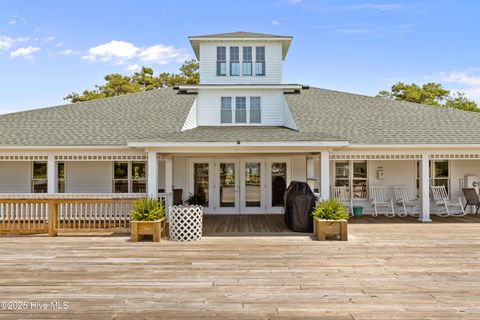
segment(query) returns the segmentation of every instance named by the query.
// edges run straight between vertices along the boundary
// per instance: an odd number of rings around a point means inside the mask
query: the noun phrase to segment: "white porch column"
[[[429,158],[428,154],[423,154],[422,157],[420,169],[420,178],[421,200],[421,206],[420,211],[419,220],[423,222],[431,222],[430,215],[430,209],[429,186],[430,182],[429,176],[430,172],[429,167]]]
[[[56,191],[56,183],[57,185],[56,178],[55,157],[54,155],[50,155],[48,156],[47,165],[47,191],[49,194],[57,192]]]
[[[322,151],[320,154],[320,172],[319,183],[321,199],[330,199],[330,171],[329,162],[330,164],[329,156],[329,152],[327,151]]]
[[[152,197],[156,198],[158,195],[158,166],[157,153],[149,150],[148,155],[148,166],[147,175],[148,175],[147,179],[148,183],[147,187],[147,191],[150,197]]]
[[[173,164],[172,157],[167,157],[165,160],[165,192],[168,194],[167,199],[167,206],[172,206],[173,204]]]

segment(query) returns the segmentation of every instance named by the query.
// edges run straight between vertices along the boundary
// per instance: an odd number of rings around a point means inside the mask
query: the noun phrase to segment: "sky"
[[[480,1],[473,0],[399,1],[374,0],[358,1],[286,0],[240,1],[170,1],[84,0],[80,1],[48,0],[36,1],[0,0],[0,114],[68,103],[62,98],[71,92],[81,92],[103,82],[103,76],[109,73],[130,74],[143,65],[151,67],[157,72],[177,72],[183,60],[194,57],[187,36],[238,31],[246,31],[293,36],[293,41],[284,64],[283,83],[298,83],[341,91],[373,95],[399,81],[423,84],[430,81],[441,82],[448,90],[465,92],[468,97],[480,103]]]

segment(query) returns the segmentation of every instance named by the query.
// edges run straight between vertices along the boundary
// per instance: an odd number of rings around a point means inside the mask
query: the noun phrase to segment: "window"
[[[367,199],[367,181],[368,177],[367,170],[367,161],[335,161],[335,186],[346,186],[351,198],[354,199]]]
[[[230,47],[230,75],[233,76],[239,76],[240,74],[240,61],[239,52],[239,48],[238,46],[236,47]]]
[[[445,186],[445,187],[449,195],[449,186],[450,182],[449,169],[449,160],[431,160],[429,163],[429,168],[430,186]],[[416,170],[416,180],[417,196],[421,195],[420,194],[420,161],[417,161]]]
[[[232,123],[232,98],[230,97],[221,97],[221,123]]]
[[[258,76],[265,76],[265,47],[256,47],[256,52],[255,71],[255,75]]]
[[[226,68],[227,64],[226,63],[226,47],[217,47],[217,76],[226,76],[227,73]]]
[[[252,47],[243,47],[243,56],[242,71],[242,75],[245,76],[252,76]]]
[[[128,162],[114,162],[114,193],[127,193],[129,192],[128,187]]]
[[[32,189],[33,193],[47,193],[48,191],[47,174],[47,163],[45,162],[33,162],[32,169]]]
[[[57,192],[60,193],[65,193],[65,163],[63,162],[58,162],[57,165]]]
[[[146,162],[114,162],[114,193],[146,193]]]
[[[261,123],[261,106],[260,97],[250,97],[250,123]]]
[[[132,165],[132,175],[131,188],[131,192],[136,193],[146,193],[146,163],[144,162],[133,162]]]
[[[246,123],[247,119],[246,114],[246,97],[236,97],[235,108],[235,122],[238,123]]]

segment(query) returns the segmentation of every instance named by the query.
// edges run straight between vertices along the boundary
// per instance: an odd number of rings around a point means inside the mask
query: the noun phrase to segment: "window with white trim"
[[[240,74],[240,62],[239,47],[237,46],[233,47],[230,47],[230,76],[239,76]]]
[[[114,177],[113,182],[113,193],[146,193],[146,162],[121,162],[115,161],[113,164],[113,173]]]
[[[261,102],[260,97],[250,97],[250,123],[254,123],[256,124],[261,123]]]
[[[246,97],[236,97],[235,100],[235,123],[247,123],[247,114]]]
[[[429,176],[430,178],[429,182],[430,186],[445,186],[445,187],[449,195],[450,183],[450,160],[429,160]],[[421,196],[420,195],[420,161],[417,161],[416,168],[416,181],[417,197]]]
[[[226,51],[226,47],[224,46],[220,47],[217,47],[217,62],[216,66],[217,72],[217,76],[226,76],[227,74],[227,65],[226,56],[227,58]]]
[[[57,162],[57,192],[60,193],[65,193],[65,163],[63,162]]]
[[[263,47],[256,47],[256,52],[255,71],[255,75],[258,76],[265,76],[265,47],[261,46]]]
[[[232,123],[232,98],[230,97],[221,97],[221,123]]]
[[[32,165],[32,192],[35,193],[47,193],[48,191],[48,187],[47,166],[47,162],[33,162]]]
[[[252,76],[252,47],[243,47],[243,52],[242,71],[242,75],[245,76]]]
[[[344,161],[335,161],[335,186],[346,186],[352,200],[353,199],[367,199],[367,183],[368,179],[367,160],[358,160],[350,161],[346,160]]]

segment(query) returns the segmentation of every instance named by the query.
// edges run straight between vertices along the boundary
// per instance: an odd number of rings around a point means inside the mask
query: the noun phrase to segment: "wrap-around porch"
[[[162,198],[167,208],[172,205],[185,203],[191,193],[203,198],[206,214],[212,214],[218,227],[222,214],[238,215],[255,214],[281,214],[283,209],[283,192],[291,181],[307,181],[320,199],[329,199],[332,186],[341,186],[345,188],[353,205],[363,207],[363,214],[369,217],[373,212],[370,188],[379,185],[385,190],[387,198],[394,199],[393,186],[404,186],[410,199],[418,199],[415,217],[406,220],[429,222],[437,212],[437,204],[431,201],[430,186],[444,186],[452,203],[459,200],[465,206],[462,189],[470,185],[476,188],[480,174],[480,154],[473,152],[428,153],[412,152],[357,152],[327,149],[317,152],[294,152],[290,150],[274,153],[249,152],[197,153],[178,152],[162,153],[156,150],[138,151],[127,153],[113,152],[77,154],[67,153],[14,153],[0,156],[0,225],[7,226],[9,221],[21,221],[24,228],[34,231],[36,227],[31,227],[35,221],[42,225],[40,229],[45,230],[48,217],[48,206],[54,200],[58,202],[57,209],[60,219],[71,219],[80,223],[66,223],[73,228],[109,229],[113,226],[129,227],[128,208],[133,200],[147,195]],[[400,213],[402,208],[394,202],[395,212]],[[363,221],[371,221],[378,218],[368,218]],[[245,220],[252,223],[254,218]]]

